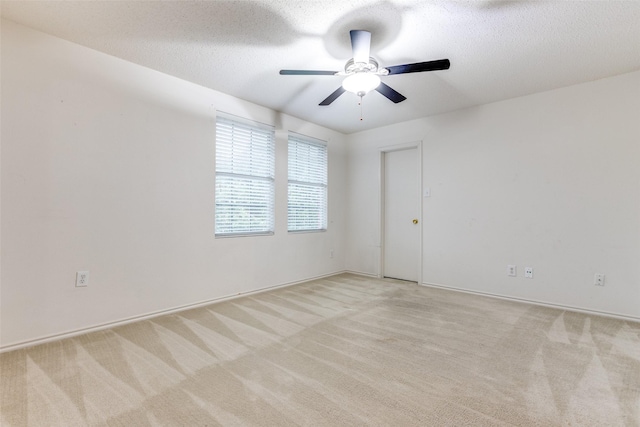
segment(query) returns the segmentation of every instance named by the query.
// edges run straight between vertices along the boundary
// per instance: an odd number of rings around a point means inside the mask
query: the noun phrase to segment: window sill
[[[327,231],[327,229],[318,229],[316,230],[288,230],[288,233],[291,234],[297,234],[316,233],[322,233]]]
[[[241,237],[252,237],[273,236],[275,232],[257,232],[255,233],[249,233],[219,234],[215,234],[215,238],[218,239],[223,239]]]

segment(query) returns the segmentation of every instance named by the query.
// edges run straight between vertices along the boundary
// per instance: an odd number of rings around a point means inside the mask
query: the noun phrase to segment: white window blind
[[[215,232],[216,236],[226,236],[256,234],[271,234],[274,230],[274,166],[275,158],[274,127],[242,119],[217,112],[216,124]]]
[[[327,226],[327,146],[324,142],[290,132],[288,140],[288,231],[317,231],[326,230]]]

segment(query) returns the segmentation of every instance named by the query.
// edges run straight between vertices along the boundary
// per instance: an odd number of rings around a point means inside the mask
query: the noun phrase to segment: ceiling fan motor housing
[[[355,62],[353,58],[348,61],[345,65],[345,70],[344,74],[349,75],[359,73],[371,73],[381,75],[388,75],[388,70],[384,68],[378,69],[379,65],[377,61],[371,56],[368,63],[359,62]]]

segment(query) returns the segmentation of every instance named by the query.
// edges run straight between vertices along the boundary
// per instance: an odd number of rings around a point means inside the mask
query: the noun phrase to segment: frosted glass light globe
[[[381,81],[379,76],[375,74],[362,72],[351,75],[345,78],[341,86],[346,90],[360,96],[364,96],[370,91],[378,87]]]

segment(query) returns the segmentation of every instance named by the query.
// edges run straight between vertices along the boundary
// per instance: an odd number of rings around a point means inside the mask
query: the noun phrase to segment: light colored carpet
[[[329,426],[440,426],[553,425],[640,426],[640,324],[424,287],[409,283],[345,274],[294,286],[1,355],[1,426],[76,426],[93,425],[132,426],[166,425],[177,426],[285,426],[290,425]]]

